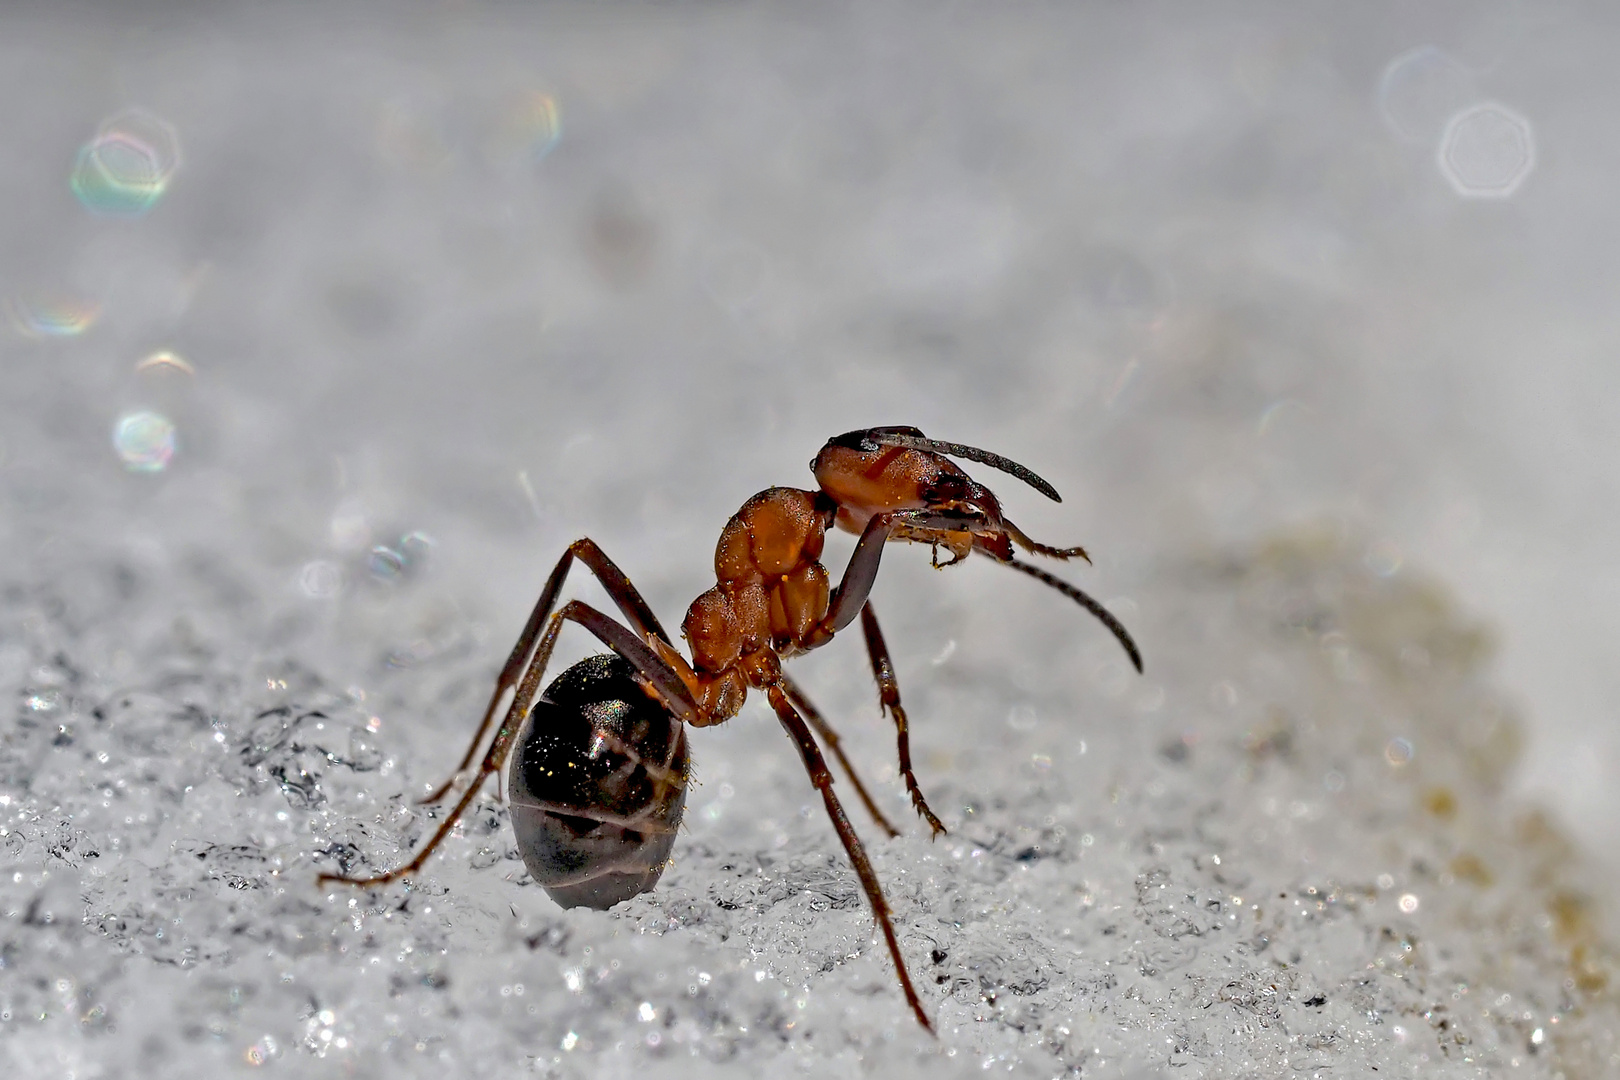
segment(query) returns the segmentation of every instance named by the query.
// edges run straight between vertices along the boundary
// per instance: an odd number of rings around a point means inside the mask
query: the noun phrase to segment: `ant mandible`
[[[879,827],[896,836],[844,756],[834,731],[781,668],[781,660],[818,648],[859,617],[882,706],[896,724],[899,766],[913,805],[937,836],[946,829],[929,807],[912,772],[907,719],[890,657],[868,597],[886,541],[929,543],[935,567],[950,566],[975,550],[1063,592],[1103,622],[1142,671],[1140,652],[1121,623],[1085,592],[1015,557],[1014,548],[1057,559],[1088,558],[1080,547],[1058,548],[1035,542],[1005,517],[995,496],[947,459],[951,456],[1008,472],[1057,502],[1059,493],[1032,471],[1006,458],[965,445],[928,439],[915,427],[876,427],[831,438],[811,463],[820,490],[773,487],[751,497],[723,528],[715,556],[716,585],[692,602],[682,626],[692,659],[683,657],[631,581],[588,537],[570,545],[551,574],[501,673],[477,733],[451,778],[421,801],[439,803],[471,764],[507,691],[516,688],[505,717],[466,791],[420,852],[406,865],[369,879],[324,873],[319,881],[378,886],[416,873],[516,746],[508,783],[514,831],[529,872],[559,904],[603,908],[652,888],[664,870],[684,806],[689,767],[684,726],[711,727],[735,716],[751,688],[762,690],[800,754],[868,898],[909,1005],[924,1028],[933,1031],[906,969],[880,882],[841,804],[811,728],[820,733]],[[568,668],[535,700],[560,629],[567,620],[582,625],[611,649]],[[624,624],[575,599],[554,610],[569,569],[576,558],[597,577],[623,616]],[[826,530],[833,525],[860,536],[840,584],[832,589],[821,558]]]

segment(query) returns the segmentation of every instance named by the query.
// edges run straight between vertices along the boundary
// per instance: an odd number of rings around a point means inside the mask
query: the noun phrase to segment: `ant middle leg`
[[[886,899],[863,845],[849,821],[833,789],[833,779],[809,729],[794,708],[781,683],[767,687],[768,697],[783,726],[798,748],[813,785],[820,791],[829,816],[862,885],[879,928],[883,934],[905,996],[919,1022],[932,1034],[934,1030],[912,983],[901,952]]]
[[[899,832],[879,809],[842,749],[839,736],[807,697],[799,686],[783,673],[781,677],[783,689],[792,703],[805,717],[840,764],[866,809],[875,821],[891,838],[899,836]]]
[[[935,837],[947,833],[946,829],[927,804],[913,772],[910,752],[908,720],[901,702],[899,687],[888,650],[872,608],[869,603],[863,607],[861,615],[862,628],[874,676],[878,684],[881,708],[891,715],[896,725],[899,767],[914,808],[929,824]]]
[[[486,779],[501,769],[533,705],[563,622],[576,621],[637,668],[653,695],[677,717],[687,722],[698,716],[698,708],[678,674],[662,662],[634,633],[587,604],[576,600],[566,604],[551,617],[496,734],[474,778],[440,826],[410,862],[387,873],[364,878],[337,874],[320,874],[317,884],[337,883],[380,886],[417,873],[470,807]]]
[[[660,640],[673,653],[673,645],[648,604],[621,569],[590,538],[582,538],[569,545],[552,571],[512,651],[497,678],[495,688],[484,715],[462,759],[446,781],[418,802],[422,805],[436,804],[443,799],[455,782],[470,766],[493,721],[500,701],[516,684],[546,619],[551,613],[573,561],[578,558],[598,580],[627,620],[644,641]]]

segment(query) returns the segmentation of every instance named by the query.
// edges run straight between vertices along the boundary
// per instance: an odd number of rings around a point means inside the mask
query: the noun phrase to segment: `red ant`
[[[516,746],[508,782],[513,829],[529,873],[562,905],[604,908],[652,888],[663,871],[682,814],[689,768],[684,726],[714,726],[736,715],[751,688],[762,690],[800,754],[868,898],[909,1005],[924,1028],[933,1030],[907,972],[879,880],[836,795],[811,727],[820,733],[873,818],[891,837],[897,834],[854,773],[832,729],[781,667],[781,661],[823,645],[859,617],[882,705],[897,727],[899,768],[914,806],[937,836],[946,830],[923,797],[912,770],[907,720],[891,660],[868,597],[886,541],[930,543],[935,567],[953,565],[975,550],[1061,591],[1104,622],[1141,672],[1140,652],[1120,621],[1084,592],[1015,557],[1014,548],[1058,559],[1088,558],[1082,548],[1057,548],[1035,542],[1004,516],[998,500],[946,457],[982,463],[1020,478],[1054,501],[1062,501],[1051,485],[1015,461],[968,446],[932,440],[911,427],[878,427],[831,438],[811,463],[820,490],[771,487],[748,500],[723,528],[715,556],[716,585],[692,602],[682,626],[692,659],[683,658],[643,598],[619,568],[588,537],[570,545],[554,569],[501,673],[481,724],[454,775],[421,802],[438,803],[471,764],[508,689],[517,688],[502,723],[462,798],[419,853],[405,866],[368,879],[323,873],[319,881],[378,886],[417,872]],[[569,667],[535,700],[563,622],[580,623],[612,650]],[[598,578],[620,611],[624,624],[575,599],[554,610],[568,570],[576,558]],[[820,558],[827,529],[834,525],[860,536],[840,584],[832,589]]]

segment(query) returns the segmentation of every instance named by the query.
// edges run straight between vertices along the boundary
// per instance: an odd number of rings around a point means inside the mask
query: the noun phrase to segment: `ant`
[[[935,567],[954,565],[976,550],[1065,594],[1103,622],[1141,672],[1141,653],[1122,624],[1087,593],[1015,557],[1015,548],[1056,559],[1089,558],[1080,547],[1058,548],[1033,541],[1003,514],[998,499],[947,458],[981,463],[1016,477],[1056,502],[1062,500],[1049,483],[1012,460],[973,447],[930,439],[913,427],[875,427],[829,439],[811,463],[819,490],[772,487],[749,499],[723,528],[715,556],[716,585],[693,601],[681,626],[692,658],[683,657],[628,577],[587,537],[570,545],[553,570],[499,677],[482,721],[453,776],[420,802],[436,805],[471,765],[508,690],[516,692],[479,767],[447,818],[409,864],[368,878],[323,873],[318,881],[378,886],[416,873],[466,812],[486,779],[513,757],[507,782],[514,833],[531,876],[561,905],[604,908],[653,888],[665,867],[684,808],[689,763],[684,727],[714,726],[736,716],[750,689],[763,690],[801,757],[870,903],[909,1005],[923,1028],[934,1030],[910,980],[880,883],[834,790],[812,726],[836,757],[871,816],[890,836],[898,836],[854,772],[832,728],[782,669],[781,661],[822,646],[859,617],[883,709],[896,724],[899,768],[914,807],[936,836],[946,831],[920,791],[911,765],[908,723],[890,656],[868,597],[886,541],[928,543]],[[611,649],[572,665],[535,699],[562,625],[570,620],[583,626]],[[596,576],[623,616],[623,623],[576,599],[556,607],[568,571],[576,559]],[[834,526],[860,535],[841,582],[834,589],[820,560],[826,531]]]

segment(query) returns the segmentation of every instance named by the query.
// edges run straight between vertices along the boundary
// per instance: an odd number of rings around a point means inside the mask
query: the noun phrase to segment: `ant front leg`
[[[877,573],[885,543],[892,538],[917,539],[941,532],[956,533],[971,532],[975,526],[982,525],[985,519],[977,514],[920,509],[885,512],[873,515],[866,524],[839,585],[830,598],[827,616],[807,634],[802,647],[808,649],[818,647],[852,622],[865,606]]]
[[[869,602],[863,607],[861,615],[863,635],[867,646],[874,676],[879,686],[881,708],[891,715],[896,725],[899,767],[914,808],[929,824],[935,837],[948,831],[929,807],[921,791],[912,769],[909,741],[908,719],[901,702],[899,687],[888,650],[872,608]]]
[[[582,538],[568,547],[554,568],[496,681],[495,688],[484,715],[462,759],[448,779],[431,793],[418,801],[420,805],[434,805],[444,798],[456,780],[471,764],[492,723],[499,703],[507,691],[515,686],[546,619],[551,613],[573,561],[577,558],[597,578],[626,619],[645,642],[657,640],[673,651],[672,643],[649,606],[620,568],[590,538]]]
[[[532,708],[563,622],[576,621],[635,667],[660,703],[679,719],[690,722],[699,716],[699,709],[679,675],[660,660],[635,634],[599,611],[579,601],[571,601],[551,617],[495,737],[471,783],[438,829],[410,862],[387,873],[365,878],[333,874],[319,874],[317,884],[337,883],[378,886],[415,874],[446,838],[471,805],[486,779],[501,769],[523,723]]]

